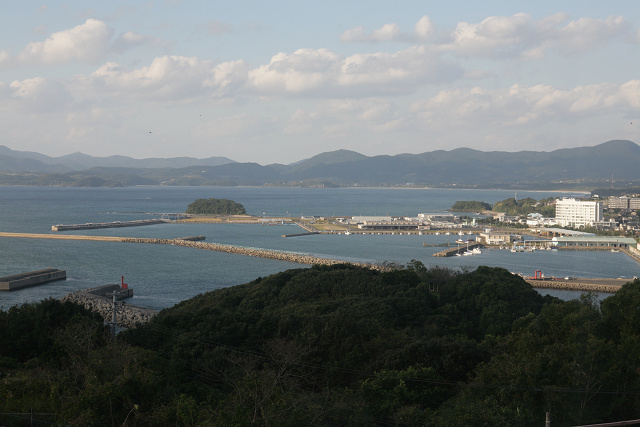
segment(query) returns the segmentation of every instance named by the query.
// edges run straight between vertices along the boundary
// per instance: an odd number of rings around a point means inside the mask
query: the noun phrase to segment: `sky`
[[[613,139],[628,139],[640,144],[640,9],[636,0],[578,1],[461,0],[450,2],[423,0],[262,1],[116,0],[67,0],[45,1],[15,0],[11,12],[0,15],[0,144],[15,150],[32,151],[56,157],[78,152],[100,157],[115,155],[146,158],[223,156],[241,162],[288,164],[327,152],[346,148],[368,156],[426,152],[467,147],[483,151],[544,151],[594,145]]]

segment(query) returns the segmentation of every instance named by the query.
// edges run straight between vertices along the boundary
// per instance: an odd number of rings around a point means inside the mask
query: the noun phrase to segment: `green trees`
[[[0,413],[41,412],[41,421],[72,425],[389,425],[536,425],[551,411],[553,425],[589,424],[640,417],[640,314],[640,279],[628,284],[601,303],[589,293],[577,300],[565,301],[541,296],[520,278],[503,269],[484,267],[468,272],[426,267],[414,259],[406,268],[384,273],[348,265],[320,266],[284,271],[246,284],[205,293],[161,312],[149,324],[120,333],[115,343],[110,341],[101,320],[81,307],[52,300],[0,312]],[[2,425],[20,425],[18,420],[0,414]]]
[[[498,212],[503,212],[509,215],[527,215],[536,212],[541,214],[546,217],[555,217],[555,205],[548,204],[554,199],[551,197],[546,199],[536,200],[530,197],[518,200],[514,198],[509,198],[494,204],[492,210]]]
[[[210,198],[211,199],[199,199],[189,204],[186,213],[189,214],[234,215],[242,215],[247,213],[244,206],[231,200]]]
[[[480,201],[456,201],[451,208],[452,211],[463,212],[478,212],[486,210],[491,210],[491,205],[487,203]]]

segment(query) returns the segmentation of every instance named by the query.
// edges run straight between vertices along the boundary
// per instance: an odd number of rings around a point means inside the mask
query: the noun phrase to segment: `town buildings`
[[[599,201],[580,201],[573,198],[565,198],[556,200],[556,223],[563,227],[583,227],[592,225],[603,220],[603,203]]]

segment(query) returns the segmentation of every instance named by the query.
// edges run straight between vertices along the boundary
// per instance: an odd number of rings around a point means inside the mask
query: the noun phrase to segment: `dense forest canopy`
[[[384,272],[346,265],[318,266],[285,271],[241,285],[205,293],[160,312],[149,324],[120,333],[112,343],[101,320],[83,308],[53,299],[0,311],[0,425],[23,425],[23,420],[13,414],[33,412],[37,421],[70,425],[343,425],[364,426],[541,425],[548,411],[555,427],[640,418],[640,321],[636,312],[640,302],[640,280],[635,280],[601,303],[590,293],[570,302],[542,296],[521,278],[503,269],[484,267],[465,272],[427,267],[414,260],[402,269]]]
[[[220,199],[210,198],[208,199],[199,199],[189,204],[186,213],[189,214],[199,214],[222,215],[243,215],[247,213],[244,206],[231,200],[225,199]]]
[[[509,198],[494,204],[492,210],[496,212],[502,212],[508,215],[527,215],[531,213],[539,213],[546,217],[555,217],[555,205],[549,203],[555,200],[554,196],[546,199],[537,200],[528,197],[523,199]]]
[[[463,212],[480,212],[486,210],[491,210],[492,206],[488,203],[480,201],[456,201],[451,208],[452,211]]]
[[[515,198],[510,198],[497,202],[492,207],[490,204],[480,201],[456,201],[450,210],[461,212],[477,212],[485,210],[490,210],[497,212],[505,213],[508,215],[527,215],[531,213],[539,213],[546,217],[555,217],[555,205],[551,203],[556,199],[554,197],[538,200],[528,197],[519,200]]]

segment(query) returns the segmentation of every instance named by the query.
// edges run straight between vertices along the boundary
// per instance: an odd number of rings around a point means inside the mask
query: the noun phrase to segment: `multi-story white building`
[[[602,202],[596,201],[581,201],[571,198],[556,199],[556,223],[561,226],[575,227],[590,226],[597,222],[602,221],[603,217],[603,206]]]

